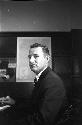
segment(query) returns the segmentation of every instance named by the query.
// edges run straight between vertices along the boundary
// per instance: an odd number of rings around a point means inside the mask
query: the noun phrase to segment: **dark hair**
[[[35,43],[31,45],[30,48],[34,48],[41,47],[44,53],[49,54],[47,55],[51,55],[49,53],[49,50],[47,46],[42,44],[36,43]]]

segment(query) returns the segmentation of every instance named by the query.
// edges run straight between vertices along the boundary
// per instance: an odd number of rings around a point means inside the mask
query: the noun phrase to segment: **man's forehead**
[[[35,48],[31,48],[29,52],[29,53],[38,54],[43,53],[43,52],[41,47],[37,47]]]

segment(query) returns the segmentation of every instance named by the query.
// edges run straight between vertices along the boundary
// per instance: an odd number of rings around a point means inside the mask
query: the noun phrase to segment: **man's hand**
[[[2,97],[0,98],[0,102],[3,104],[14,105],[15,104],[15,100],[9,96],[5,96],[7,97]]]

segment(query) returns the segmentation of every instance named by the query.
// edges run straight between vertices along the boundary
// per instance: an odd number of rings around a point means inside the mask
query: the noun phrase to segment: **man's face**
[[[48,63],[48,56],[47,55],[43,53],[43,51],[41,47],[37,47],[35,48],[31,48],[29,52],[29,65],[32,71],[37,74],[45,68],[45,67]]]

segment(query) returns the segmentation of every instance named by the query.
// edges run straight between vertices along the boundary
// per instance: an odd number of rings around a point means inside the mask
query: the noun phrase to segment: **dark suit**
[[[30,119],[29,121],[31,125],[54,125],[52,124],[56,123],[57,117],[58,119],[58,114],[61,108],[64,103],[64,102],[66,95],[65,89],[62,81],[59,77],[60,76],[57,76],[55,72],[54,72],[48,67],[41,75],[38,81],[35,85],[32,95],[32,111],[29,119]]]

